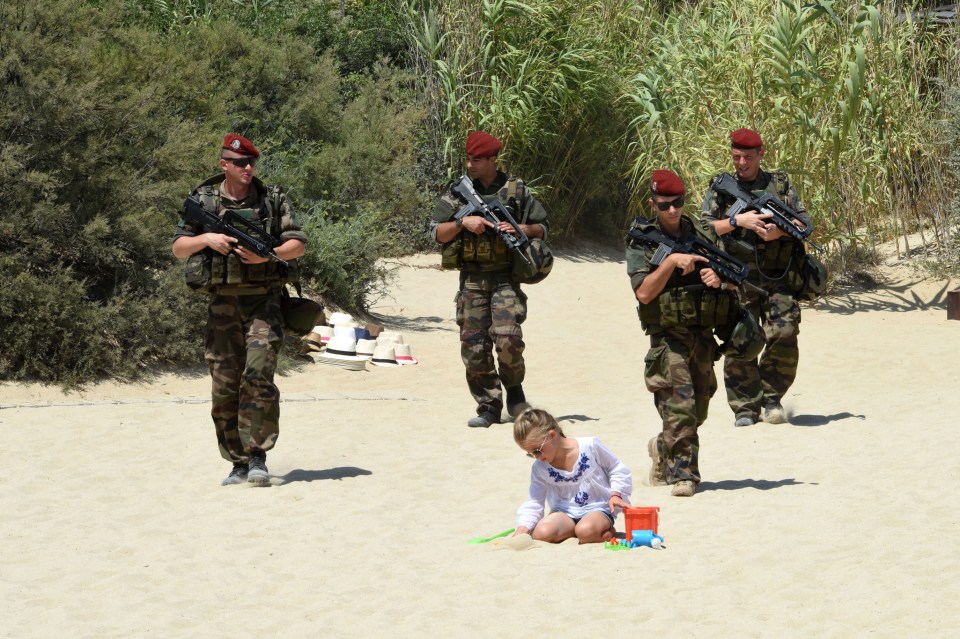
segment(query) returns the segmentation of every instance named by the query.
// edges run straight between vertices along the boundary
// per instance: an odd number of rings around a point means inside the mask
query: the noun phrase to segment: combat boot
[[[648,476],[648,481],[651,486],[666,486],[667,484],[665,477],[662,460],[660,457],[657,445],[658,436],[654,436],[648,443],[648,453],[652,461]]]
[[[755,421],[752,416],[748,415],[740,415],[736,417],[735,423],[735,427],[745,427],[754,425]]]
[[[230,473],[222,482],[223,486],[240,484],[247,481],[248,473],[248,465],[245,463],[235,462]]]
[[[257,486],[263,487],[270,486],[270,481],[268,471],[265,463],[266,457],[266,453],[261,451],[251,453],[248,469],[248,476],[247,481]]]
[[[507,412],[510,417],[515,418],[521,413],[531,407],[526,400],[522,385],[506,388],[506,396]]]
[[[696,491],[696,483],[688,480],[683,480],[674,484],[671,492],[672,496],[685,497],[693,496]]]
[[[474,428],[486,428],[495,423],[501,422],[498,416],[490,412],[484,412],[472,418],[467,423],[468,426]]]
[[[762,420],[767,423],[774,424],[782,424],[787,423],[787,419],[786,414],[782,406],[778,401],[777,403],[770,404],[764,407]]]

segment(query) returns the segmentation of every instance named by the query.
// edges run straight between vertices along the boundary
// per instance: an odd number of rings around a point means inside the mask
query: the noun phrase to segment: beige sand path
[[[472,547],[466,540],[508,529],[526,492],[530,462],[513,443],[508,423],[482,431],[465,428],[473,407],[463,381],[452,302],[457,275],[433,269],[434,255],[403,260],[393,295],[374,309],[389,327],[403,331],[420,366],[355,372],[312,365],[282,377],[282,435],[269,460],[274,488],[219,487],[228,466],[218,457],[206,402],[209,383],[204,373],[165,375],[140,385],[98,384],[65,396],[58,389],[20,384],[0,384],[0,426],[5,444],[0,480],[0,637],[494,637],[599,633],[620,636],[777,637],[948,636],[958,620],[958,513],[952,488],[958,477],[956,430],[960,322],[947,321],[944,298],[952,283],[903,279],[883,291],[842,293],[803,313],[800,376],[785,402],[793,424],[735,429],[720,391],[701,435],[702,491],[686,501],[637,482],[633,503],[660,506],[667,549],[612,552],[597,546],[518,544],[516,539]],[[569,435],[597,435],[632,468],[638,480],[647,474],[646,440],[660,427],[641,373],[646,344],[637,321],[620,254],[562,254],[552,277],[529,292],[527,395],[561,417]]]

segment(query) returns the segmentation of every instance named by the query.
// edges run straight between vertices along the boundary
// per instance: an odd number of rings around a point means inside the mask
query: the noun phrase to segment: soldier
[[[739,310],[735,295],[727,290],[714,270],[697,265],[708,260],[704,257],[673,252],[654,265],[656,248],[628,238],[626,257],[631,286],[639,303],[638,312],[643,330],[650,336],[651,347],[645,358],[645,384],[653,394],[656,407],[662,420],[662,432],[649,441],[647,448],[653,462],[649,477],[651,485],[672,485],[673,496],[693,496],[700,481],[698,462],[699,441],[697,428],[706,420],[709,402],[717,388],[714,366],[716,347],[714,328],[731,324]],[[653,171],[650,184],[651,196],[649,203],[655,214],[653,219],[636,218],[631,228],[645,234],[662,234],[673,241],[684,241],[697,236],[713,243],[717,240],[713,234],[704,235],[693,220],[682,215],[685,189],[681,179],[670,170]]]
[[[453,218],[462,205],[449,193],[439,200],[432,214],[431,231],[435,239],[454,255],[460,272],[460,287],[455,299],[457,323],[460,327],[461,356],[465,366],[468,387],[477,404],[477,415],[466,422],[469,427],[486,427],[500,422],[503,405],[501,382],[506,389],[507,413],[513,418],[528,407],[522,385],[525,375],[523,336],[521,326],[527,315],[527,299],[511,272],[514,254],[498,236],[488,231],[494,225],[481,216],[470,216],[457,220]],[[478,194],[488,201],[496,198],[513,209],[512,215],[528,238],[546,238],[548,226],[546,212],[542,205],[528,193],[521,180],[510,178],[496,168],[501,142],[490,134],[476,130],[468,135],[466,144],[467,170]],[[500,229],[515,235],[515,230],[507,223],[500,223]],[[495,347],[498,361],[495,366],[493,352]]]
[[[187,258],[187,284],[193,288],[209,293],[208,318],[204,337],[205,357],[212,379],[212,416],[222,456],[234,466],[222,485],[234,485],[246,481],[258,486],[270,486],[265,453],[274,447],[279,433],[279,392],[274,380],[278,352],[283,340],[281,324],[281,289],[291,273],[279,264],[238,245],[236,239],[224,234],[207,232],[193,224],[180,220],[171,248],[177,258]],[[275,248],[275,255],[288,262],[304,254],[306,238],[286,197],[278,187],[268,187],[254,175],[260,152],[248,139],[236,134],[228,134],[223,141],[219,162],[222,172],[204,181],[193,191],[207,210],[221,216],[230,208],[283,242]]]
[[[762,326],[766,337],[766,346],[759,359],[744,360],[724,359],[724,376],[728,403],[735,415],[735,426],[751,426],[760,420],[775,424],[785,423],[787,419],[781,401],[795,379],[799,359],[798,336],[801,317],[799,306],[794,296],[804,286],[801,271],[804,253],[804,245],[769,222],[771,215],[745,211],[728,218],[726,211],[734,201],[710,188],[702,204],[701,225],[712,230],[721,237],[724,249],[750,267],[749,282],[763,290],[746,287],[745,305]],[[810,225],[805,208],[784,172],[765,172],[759,167],[765,151],[761,137],[755,131],[743,128],[730,133],[732,158],[738,183],[746,190],[761,195],[765,192],[772,193],[799,214]]]

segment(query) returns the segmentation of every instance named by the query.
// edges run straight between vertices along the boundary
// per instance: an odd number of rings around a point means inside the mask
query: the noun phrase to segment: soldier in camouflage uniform
[[[769,222],[770,213],[742,212],[730,219],[725,212],[734,202],[710,188],[702,205],[701,224],[705,229],[711,229],[721,237],[724,249],[747,264],[750,269],[749,281],[767,294],[746,286],[745,305],[763,327],[767,344],[759,359],[747,360],[724,359],[724,376],[728,403],[735,415],[735,426],[750,426],[760,420],[770,423],[785,423],[787,419],[781,401],[795,379],[799,360],[798,336],[801,317],[800,308],[794,296],[802,287],[803,242],[794,239]],[[740,129],[731,133],[731,153],[738,183],[746,190],[756,194],[771,193],[793,209],[810,225],[805,208],[784,172],[765,172],[759,167],[765,151],[761,137],[751,129]]]
[[[645,384],[653,394],[656,407],[662,421],[662,432],[649,441],[648,449],[652,462],[649,478],[651,485],[672,485],[673,496],[693,496],[700,479],[698,461],[699,445],[698,428],[706,419],[710,400],[717,388],[714,366],[716,347],[713,329],[729,325],[739,311],[737,299],[722,283],[716,272],[709,268],[699,268],[697,263],[707,261],[703,256],[671,253],[654,265],[656,248],[628,237],[626,256],[631,286],[639,302],[638,312],[644,332],[650,336],[651,347],[645,358]],[[682,214],[685,189],[679,177],[668,169],[652,173],[650,206],[656,213],[653,219],[636,218],[631,228],[646,234],[662,234],[675,241],[684,241],[696,236],[715,244],[717,236],[701,232],[694,221]]]
[[[438,201],[431,218],[431,232],[437,241],[445,246],[445,254],[452,253],[460,270],[460,286],[455,299],[457,323],[460,327],[461,356],[465,366],[468,387],[477,404],[477,416],[467,421],[469,427],[486,427],[500,422],[503,405],[501,382],[505,388],[508,414],[513,418],[528,406],[522,386],[525,375],[523,336],[521,326],[527,315],[527,298],[511,274],[513,254],[499,237],[487,230],[494,225],[480,216],[468,216],[459,221],[453,219],[462,204],[448,193]],[[469,134],[466,145],[468,173],[478,194],[486,200],[498,199],[508,207],[524,233],[530,238],[546,238],[548,226],[546,212],[542,205],[527,192],[521,181],[510,178],[498,170],[496,164],[501,142],[485,132],[476,131]],[[501,222],[501,229],[511,233],[515,232],[509,224]],[[494,348],[497,354],[498,366],[494,362]]]
[[[280,292],[291,273],[277,263],[238,245],[235,237],[206,231],[181,219],[174,237],[172,251],[179,258],[187,258],[186,273],[189,287],[209,293],[208,320],[205,332],[205,357],[212,379],[212,414],[221,455],[234,466],[222,485],[240,484],[246,481],[259,486],[270,486],[265,453],[274,446],[279,434],[279,392],[274,380],[278,352],[282,342]],[[249,139],[230,133],[224,138],[219,164],[223,172],[206,180],[193,191],[207,210],[222,216],[227,208],[256,223],[283,242],[274,251],[283,260],[289,261],[304,255],[306,238],[286,197],[278,187],[268,187],[254,175],[259,152]]]

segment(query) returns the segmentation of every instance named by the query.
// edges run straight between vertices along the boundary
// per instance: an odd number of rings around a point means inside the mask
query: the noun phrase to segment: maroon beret
[[[744,149],[753,149],[763,146],[763,142],[759,134],[752,130],[746,128],[742,128],[735,131],[731,132],[730,137],[732,147]]]
[[[491,157],[497,155],[502,147],[500,140],[493,136],[483,131],[472,131],[467,137],[465,148],[468,156],[475,157]]]
[[[654,195],[670,196],[685,195],[685,188],[681,179],[674,172],[665,169],[661,169],[653,172],[650,183],[650,188]]]
[[[245,155],[256,157],[260,156],[259,150],[247,139],[240,135],[231,133],[225,136],[223,142],[222,149]]]

